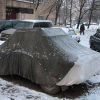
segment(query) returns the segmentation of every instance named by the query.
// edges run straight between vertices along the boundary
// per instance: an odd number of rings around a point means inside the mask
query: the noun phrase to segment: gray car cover
[[[12,75],[14,74],[19,75],[30,80],[39,84],[55,84],[63,79],[64,77],[75,64],[75,62],[79,59],[80,55],[89,55],[91,50],[83,46],[78,43],[73,39],[65,33],[60,29],[46,28],[35,28],[33,29],[18,29],[14,34],[10,36],[8,40],[0,46],[0,75]]]

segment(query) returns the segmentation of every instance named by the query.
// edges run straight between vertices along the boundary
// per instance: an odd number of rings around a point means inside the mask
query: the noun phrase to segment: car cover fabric
[[[87,48],[79,44],[73,39],[65,33],[60,29],[46,28],[35,28],[33,29],[18,29],[15,33],[11,35],[7,41],[0,46],[0,75],[12,75],[14,74],[22,76],[30,80],[39,84],[55,84],[61,80],[63,79],[63,78],[75,64],[75,63],[80,56],[90,54],[90,50]]]

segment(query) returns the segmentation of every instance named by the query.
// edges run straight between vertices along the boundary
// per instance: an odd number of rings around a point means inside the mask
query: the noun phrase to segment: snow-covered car
[[[90,36],[90,40],[89,41],[91,50],[92,49],[100,52],[100,30],[98,31],[93,35]]]
[[[69,28],[61,27],[51,27],[54,28],[60,28],[67,34],[77,41],[78,43],[82,40],[80,40],[80,36],[77,34],[73,28]]]
[[[46,27],[44,28],[51,27],[53,26],[53,22],[49,20],[24,20],[22,21],[15,26],[14,28],[2,31],[1,34],[0,39],[3,40],[7,40],[11,34],[12,35],[17,29],[25,28],[23,29],[33,28],[37,28],[35,27],[39,28],[42,27],[42,28]]]
[[[32,81],[33,82],[35,82],[40,85],[45,92],[49,93],[54,94],[60,91],[60,89],[64,90],[70,86],[74,84],[79,84],[84,82],[92,76],[97,74],[100,73],[100,53],[94,51],[81,45],[64,32],[60,29],[50,28],[35,28],[31,29],[18,29],[15,33],[10,36],[8,40],[3,43],[0,47],[0,75],[19,75]]]

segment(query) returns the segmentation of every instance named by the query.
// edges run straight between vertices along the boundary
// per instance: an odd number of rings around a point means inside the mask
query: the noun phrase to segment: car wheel
[[[94,44],[91,44],[90,48],[93,50],[96,50]]]
[[[59,86],[53,85],[41,85],[41,87],[45,92],[50,94],[54,94],[58,93],[61,89]]]

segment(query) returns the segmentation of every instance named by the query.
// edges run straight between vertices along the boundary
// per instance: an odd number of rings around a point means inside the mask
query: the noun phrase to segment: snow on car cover
[[[20,29],[15,32],[5,43],[0,46],[0,75],[11,75],[16,74],[24,77],[29,79],[33,82],[35,82],[39,84],[44,84],[46,85],[51,84],[60,86],[64,85],[68,86],[70,85],[77,84],[81,83],[85,81],[90,77],[100,72],[100,63],[99,65],[100,59],[100,54],[96,52],[81,45],[74,40],[60,29],[50,28],[44,28],[40,29],[35,28],[33,29]]]

